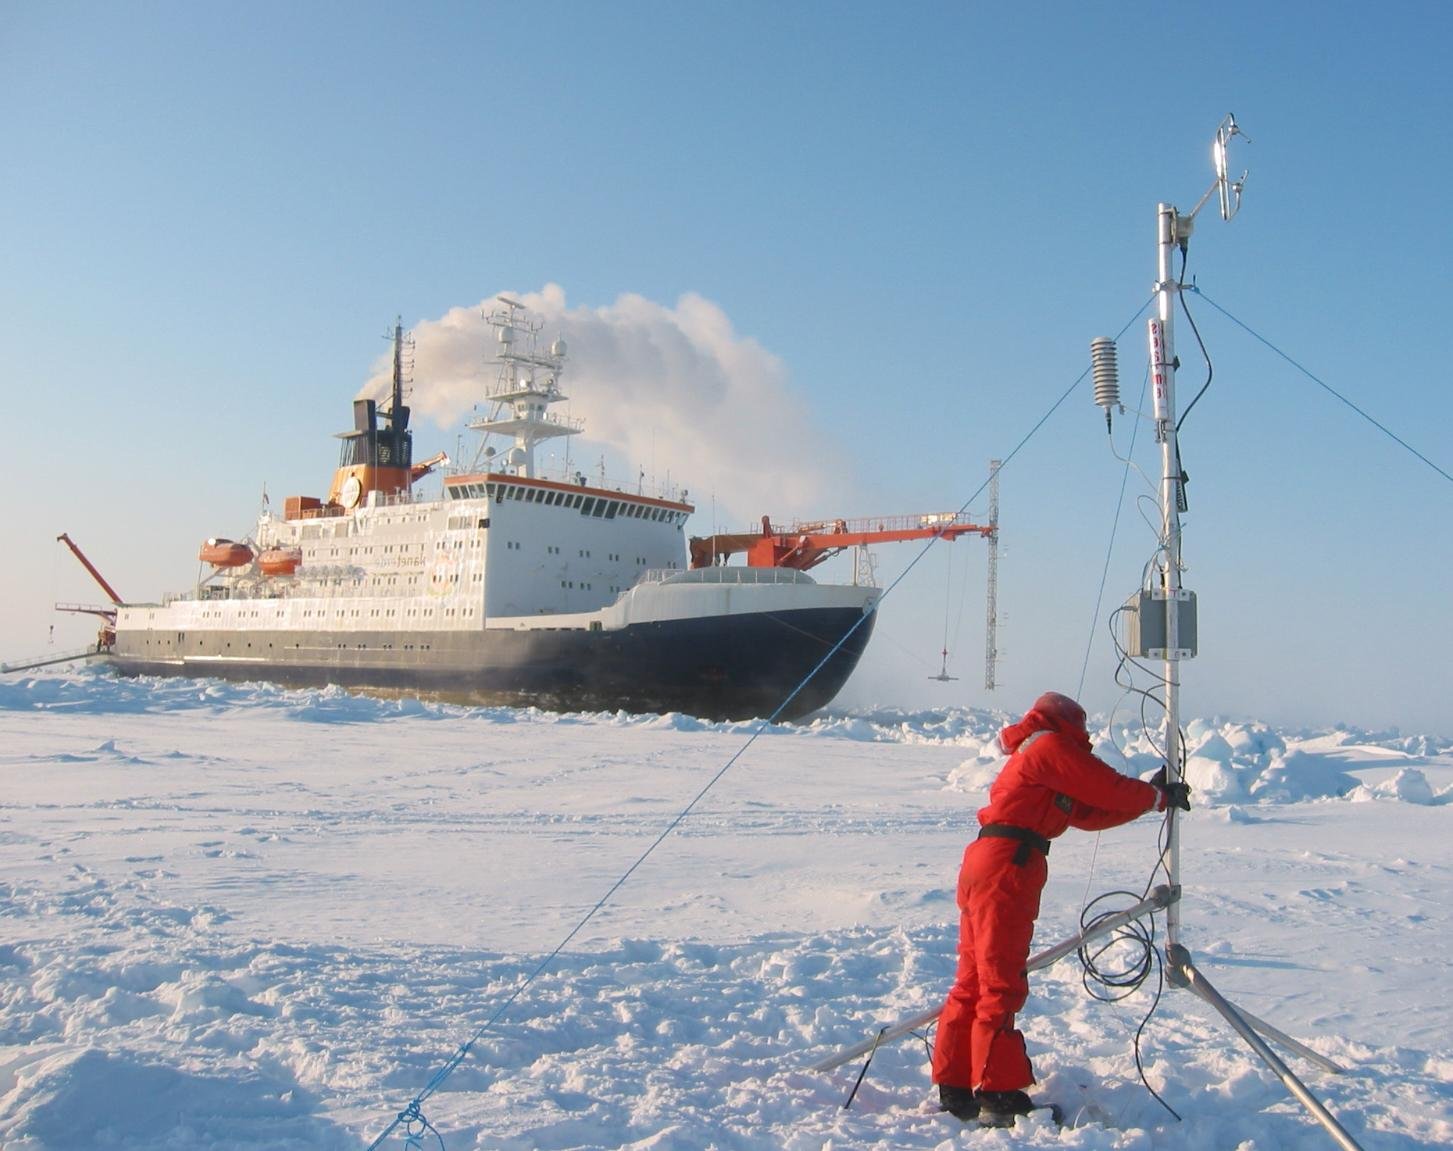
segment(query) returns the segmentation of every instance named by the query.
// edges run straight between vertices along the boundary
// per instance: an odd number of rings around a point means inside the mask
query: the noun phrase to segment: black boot
[[[972,1121],[980,1116],[980,1102],[975,1092],[968,1088],[939,1084],[940,1110],[946,1111],[965,1122]]]
[[[981,1090],[975,1093],[978,1105],[978,1120],[981,1126],[996,1127],[1013,1127],[1017,1116],[1030,1113],[1036,1105],[1024,1091],[987,1091]]]

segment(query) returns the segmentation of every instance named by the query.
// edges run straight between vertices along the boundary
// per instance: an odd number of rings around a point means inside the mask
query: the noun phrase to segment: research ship
[[[501,296],[486,318],[496,333],[498,374],[470,426],[482,438],[474,466],[456,467],[443,455],[415,464],[404,379],[405,339],[401,325],[394,329],[392,390],[385,411],[373,399],[356,399],[327,497],[287,497],[280,515],[265,505],[250,539],[208,539],[198,553],[203,573],[194,589],[153,603],[118,602],[100,643],[117,671],[129,675],[195,676],[408,693],[471,703],[539,706],[556,710],[679,711],[710,719],[799,718],[831,702],[856,666],[871,635],[879,591],[871,586],[820,583],[792,566],[728,565],[714,555],[692,568],[687,548],[688,492],[625,491],[577,472],[546,477],[536,470],[537,445],[582,431],[581,423],[555,413],[567,351],[562,340],[542,348],[539,322],[514,301]],[[419,482],[437,470],[438,494],[424,495]]]

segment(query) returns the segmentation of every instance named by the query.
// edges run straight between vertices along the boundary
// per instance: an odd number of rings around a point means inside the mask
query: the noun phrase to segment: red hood
[[[1006,754],[1013,754],[1025,740],[1035,733],[1047,731],[1069,736],[1089,747],[1091,742],[1086,725],[1086,713],[1076,701],[1060,693],[1049,692],[1040,696],[1026,715],[1017,723],[1005,727],[1000,734],[1000,744]]]

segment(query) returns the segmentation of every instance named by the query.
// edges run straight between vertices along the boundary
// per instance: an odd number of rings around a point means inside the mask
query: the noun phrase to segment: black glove
[[[1149,781],[1152,785],[1158,788],[1164,788],[1167,782],[1168,766],[1163,763]]]
[[[1163,783],[1159,785],[1163,798],[1161,809],[1174,808],[1187,812],[1191,810],[1190,796],[1191,790],[1190,786],[1182,780],[1174,783]]]

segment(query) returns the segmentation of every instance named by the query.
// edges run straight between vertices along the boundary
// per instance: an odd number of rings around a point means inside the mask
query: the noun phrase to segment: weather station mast
[[[1197,653],[1196,595],[1182,586],[1181,516],[1188,508],[1177,432],[1211,379],[1178,417],[1176,402],[1175,308],[1184,308],[1185,258],[1196,215],[1216,195],[1223,219],[1230,220],[1238,211],[1246,174],[1234,180],[1229,177],[1227,152],[1232,139],[1243,134],[1230,114],[1218,126],[1213,147],[1216,179],[1191,212],[1183,215],[1168,202],[1157,205],[1157,246],[1156,315],[1148,321],[1149,369],[1153,392],[1153,420],[1163,469],[1157,489],[1160,517],[1156,550],[1139,588],[1118,613],[1125,621],[1123,642],[1116,640],[1123,663],[1161,660],[1163,668],[1156,690],[1139,694],[1164,706],[1164,725],[1159,747],[1165,759],[1167,783],[1183,783],[1186,758],[1180,720],[1180,663]],[[1224,999],[1201,974],[1181,940],[1180,818],[1174,806],[1167,807],[1163,849],[1155,869],[1164,871],[1169,883],[1152,887],[1133,906],[1092,918],[1076,935],[1028,958],[1025,973],[1042,970],[1077,952],[1089,970],[1084,946],[1161,909],[1166,912],[1165,979],[1169,986],[1190,991],[1214,1008],[1344,1151],[1363,1151],[1353,1138],[1268,1045],[1266,1039],[1331,1074],[1345,1073],[1339,1064]],[[827,1072],[863,1055],[867,1058],[857,1080],[860,1085],[876,1050],[937,1021],[941,1008],[936,1006],[884,1027],[864,1041],[842,1049],[811,1065],[811,1071]],[[1091,341],[1094,399],[1105,411],[1107,433],[1112,430],[1112,412],[1126,410],[1120,403],[1115,340],[1101,336]],[[1175,252],[1183,257],[1179,276],[1172,271]],[[997,529],[997,499],[991,519]]]
[[[1157,205],[1157,277],[1154,288],[1157,314],[1147,322],[1147,332],[1154,429],[1162,466],[1158,492],[1160,521],[1157,551],[1148,571],[1149,579],[1125,605],[1126,635],[1123,654],[1130,659],[1161,660],[1164,719],[1162,743],[1168,782],[1183,781],[1186,757],[1180,718],[1180,662],[1195,657],[1198,637],[1195,593],[1183,587],[1181,516],[1188,508],[1178,434],[1185,412],[1177,417],[1176,392],[1175,312],[1183,303],[1186,252],[1198,212],[1216,195],[1222,220],[1230,221],[1238,211],[1246,176],[1230,178],[1227,152],[1234,137],[1246,138],[1230,114],[1218,126],[1212,150],[1216,179],[1190,213],[1183,215],[1169,202]],[[1362,1151],[1359,1145],[1266,1042],[1263,1036],[1328,1071],[1341,1074],[1344,1068],[1232,1004],[1217,992],[1196,967],[1181,938],[1180,817],[1173,805],[1167,811],[1163,861],[1173,894],[1166,907],[1166,979],[1170,986],[1191,991],[1214,1008],[1345,1151]],[[1096,403],[1105,408],[1108,430],[1112,409],[1118,405],[1114,341],[1101,337],[1091,343]],[[1179,277],[1173,268],[1176,251],[1183,258]]]

